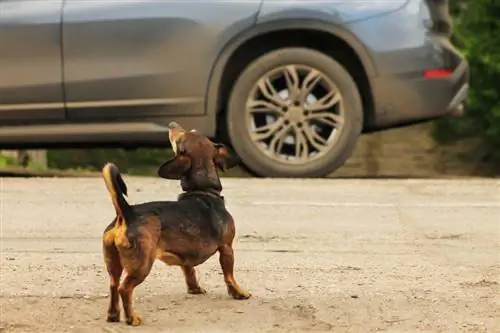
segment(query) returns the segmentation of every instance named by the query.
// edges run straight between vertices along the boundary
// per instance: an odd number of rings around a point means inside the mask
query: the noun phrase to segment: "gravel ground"
[[[309,180],[223,179],[224,192],[229,210],[236,219],[238,236],[235,246],[237,281],[254,294],[248,301],[236,301],[227,296],[216,256],[197,268],[201,284],[209,292],[205,295],[186,295],[181,269],[157,262],[146,282],[136,289],[135,307],[145,320],[144,326],[132,328],[122,323],[106,323],[108,278],[102,261],[100,235],[115,213],[101,179],[42,179],[0,178],[1,255],[0,308],[0,332],[174,332],[178,333],[215,332],[446,332],[500,332],[500,180]],[[151,178],[125,177],[132,202],[175,198],[179,190],[176,182]]]

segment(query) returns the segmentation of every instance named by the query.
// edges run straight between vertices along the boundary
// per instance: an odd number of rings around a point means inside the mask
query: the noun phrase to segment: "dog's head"
[[[169,139],[172,146],[175,156],[163,164],[158,170],[158,174],[161,178],[170,179],[181,180],[181,186],[184,191],[213,191],[220,192],[222,188],[217,170],[225,171],[235,166],[239,163],[238,157],[231,152],[226,146],[214,143],[205,136],[195,130],[187,131],[182,128],[179,124],[172,122],[168,125],[169,129]]]

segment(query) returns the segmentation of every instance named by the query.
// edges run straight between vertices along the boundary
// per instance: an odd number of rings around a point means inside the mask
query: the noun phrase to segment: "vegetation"
[[[58,169],[82,169],[90,171],[100,171],[106,162],[112,162],[118,165],[122,172],[140,175],[150,175],[155,174],[158,167],[172,156],[171,150],[165,149],[140,149],[129,151],[121,149],[99,149],[73,150],[70,149],[66,150],[52,150],[48,152],[48,167]]]
[[[55,169],[63,169],[93,171],[100,171],[106,162],[113,162],[119,167],[121,172],[138,175],[155,175],[159,166],[172,157],[173,153],[171,149],[140,149],[128,151],[121,149],[104,149],[72,150],[52,150],[48,152],[48,167]],[[234,177],[249,176],[244,170],[235,168],[228,171],[218,173],[222,176],[229,177]]]
[[[17,161],[13,158],[8,156],[0,155],[0,168],[10,167],[13,166],[17,165]]]
[[[452,2],[452,13],[454,17],[454,32],[464,53],[468,59],[471,68],[470,83],[471,88],[464,118],[454,119],[444,119],[436,122],[434,133],[436,140],[441,143],[449,143],[466,138],[475,140],[474,148],[465,156],[471,161],[479,161],[486,164],[497,174],[500,169],[500,19],[500,1],[484,0],[461,0]]]

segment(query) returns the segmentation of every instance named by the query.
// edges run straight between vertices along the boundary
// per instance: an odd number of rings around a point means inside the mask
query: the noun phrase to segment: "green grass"
[[[6,156],[0,154],[0,168],[2,168],[16,166],[17,164],[16,160],[14,158]]]
[[[165,149],[139,149],[132,151],[128,151],[121,149],[67,149],[63,150],[49,150],[47,153],[48,167],[54,169],[67,170],[67,169],[91,171],[100,171],[103,166],[108,162],[114,163],[119,167],[121,172],[138,175],[153,175],[161,164],[172,156],[171,150]]]
[[[172,149],[140,149],[129,151],[121,149],[67,149],[61,150],[57,150],[49,150],[47,153],[48,165],[49,169],[68,170],[95,171],[99,172],[106,162],[111,162],[117,165],[122,173],[144,176],[156,176],[158,167],[173,156]],[[239,168],[235,168],[226,172],[220,172],[220,176],[227,177],[249,177],[248,173]]]

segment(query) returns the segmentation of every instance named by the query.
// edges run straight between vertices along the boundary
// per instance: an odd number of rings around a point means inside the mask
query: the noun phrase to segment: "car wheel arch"
[[[288,30],[308,30],[326,33],[341,40],[353,50],[358,56],[368,78],[378,75],[373,61],[364,45],[351,33],[340,26],[330,23],[316,20],[300,19],[280,19],[255,25],[245,31],[232,39],[222,48],[212,67],[207,86],[205,100],[205,113],[212,117],[217,117],[218,112],[220,111],[222,86],[223,77],[232,56],[241,48],[251,41],[269,34],[279,32],[284,32]]]

